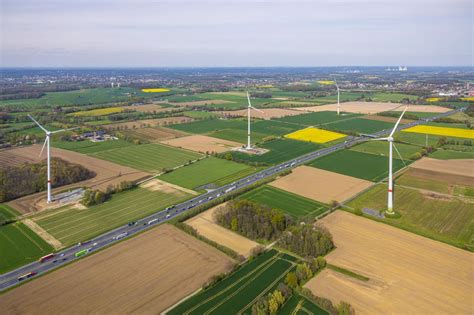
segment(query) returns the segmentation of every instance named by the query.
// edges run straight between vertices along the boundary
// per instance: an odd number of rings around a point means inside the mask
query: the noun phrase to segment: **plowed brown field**
[[[52,147],[51,150],[51,156],[61,158],[72,163],[79,164],[93,171],[97,174],[94,178],[84,181],[69,185],[63,186],[53,189],[53,193],[70,188],[86,186],[91,188],[104,190],[110,185],[116,185],[123,181],[136,181],[147,177],[151,174],[128,167],[124,166],[75,152]],[[34,145],[4,150],[0,150],[0,160],[9,160],[11,165],[16,165],[26,160],[32,163],[40,162],[44,157],[38,157],[41,150],[41,145]],[[45,198],[45,192],[39,193],[27,196],[11,201],[9,204],[21,212],[26,213],[40,210],[36,205],[40,199]]]
[[[452,184],[474,186],[474,159],[441,160],[424,157],[424,158],[417,161],[410,166],[410,174],[421,178],[438,180],[451,183]]]
[[[309,198],[326,203],[330,203],[334,200],[341,202],[346,200],[374,184],[368,181],[340,174],[324,170],[306,166],[301,166],[294,169],[292,173],[277,180],[269,185]]]
[[[223,100],[203,100],[201,101],[193,101],[187,102],[169,103],[171,104],[181,106],[191,107],[196,106],[214,105],[218,105],[232,103],[234,102]]]
[[[469,252],[398,229],[391,226],[341,211],[336,211],[319,221],[332,233],[336,247],[326,258],[329,263],[345,268],[370,278],[367,283],[330,270],[325,270],[305,285],[316,295],[326,297],[337,303],[342,299],[353,305],[358,314],[472,314],[474,307],[472,295],[474,291],[474,279],[473,254]]]
[[[213,214],[217,208],[224,206],[224,204],[212,208],[186,221],[185,223],[193,227],[203,236],[229,248],[246,257],[250,255],[252,249],[259,244],[255,242],[229,230],[217,224],[213,218]]]
[[[102,125],[103,128],[111,130],[133,129],[147,127],[156,127],[182,123],[193,121],[191,118],[183,116],[174,116],[176,117],[171,117],[154,119],[142,120],[110,124]]]
[[[129,130],[125,131],[125,133],[137,138],[146,140],[152,142],[157,142],[176,138],[181,137],[187,135],[187,133],[163,127],[157,127],[153,128],[144,128]]]
[[[344,112],[367,114],[375,114],[380,112],[389,111],[402,111],[406,108],[404,104],[396,103],[374,102],[345,102],[340,104],[340,110]],[[408,107],[408,111],[415,112],[422,112],[443,113],[451,110],[451,109],[439,106],[433,105],[411,105]],[[316,112],[325,111],[337,111],[337,104],[329,104],[325,105],[309,107],[303,107],[295,108],[296,110]]]
[[[207,152],[214,152],[219,153],[228,151],[233,148],[240,147],[243,145],[237,142],[220,139],[202,135],[192,135],[188,136],[179,138],[163,141],[161,143],[198,152],[206,153]]]
[[[116,245],[103,251],[24,285],[0,296],[0,303],[3,314],[85,314],[89,313],[100,314],[158,314],[202,286],[211,276],[230,269],[232,260],[217,250],[170,225],[163,225],[127,241]]]

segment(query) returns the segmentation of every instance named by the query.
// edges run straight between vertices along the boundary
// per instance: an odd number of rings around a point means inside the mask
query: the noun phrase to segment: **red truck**
[[[39,259],[39,262],[42,263],[56,256],[55,255],[54,253],[50,253],[50,254],[44,256]]]

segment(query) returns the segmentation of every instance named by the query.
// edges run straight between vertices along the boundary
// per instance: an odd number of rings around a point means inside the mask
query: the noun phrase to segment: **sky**
[[[256,67],[279,66],[373,66],[399,65],[414,66],[474,66],[473,54],[474,2],[470,0],[265,0],[258,1],[242,0],[210,0],[206,1],[160,0],[0,0],[0,67],[223,67],[246,66]]]

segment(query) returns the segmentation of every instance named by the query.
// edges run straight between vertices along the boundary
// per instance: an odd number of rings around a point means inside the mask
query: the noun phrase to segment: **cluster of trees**
[[[109,185],[105,192],[98,190],[93,190],[89,189],[85,191],[82,201],[82,204],[86,206],[98,205],[110,199],[113,194],[124,191],[129,190],[135,187],[134,183],[129,181],[123,181],[115,186]]]
[[[281,210],[269,208],[270,207],[253,202],[244,200],[230,201],[226,206],[219,208],[214,214],[214,218],[219,224],[236,232],[246,237],[253,239],[257,239],[274,240],[279,237],[286,228],[291,225],[292,221],[290,217],[285,215]]]
[[[47,166],[46,161],[37,164],[27,163],[16,166],[5,166],[0,169],[0,202],[3,202],[34,193],[45,190],[47,186]],[[81,165],[70,163],[59,158],[51,158],[51,167],[52,187],[57,187],[85,180],[96,176],[95,172],[89,170]]]
[[[276,289],[268,294],[268,295],[264,297],[260,297],[257,301],[252,307],[252,315],[258,315],[277,314],[278,311],[287,300],[291,297],[292,293],[292,289],[284,283],[280,283]]]
[[[426,156],[431,153],[435,151],[436,150],[434,147],[430,146],[422,148],[419,152],[417,152],[411,155],[409,159],[414,161],[419,159],[423,157],[424,156]]]
[[[332,236],[327,229],[322,226],[315,226],[311,224],[300,224],[302,225],[289,227],[280,237],[277,244],[281,247],[291,251],[303,257],[314,257],[323,256],[333,249],[334,247]]]
[[[326,260],[321,255],[316,258],[310,258],[305,262],[298,264],[294,272],[290,272],[286,275],[285,282],[287,285],[294,289],[298,289],[300,288],[319,271],[326,267]]]
[[[336,306],[328,299],[316,296],[312,293],[310,289],[306,288],[301,289],[301,294],[311,300],[322,308],[328,311],[332,315],[354,315],[355,311],[349,303],[342,301]]]
[[[272,98],[272,94],[267,92],[252,92],[250,96],[256,98]]]
[[[466,114],[471,117],[474,117],[474,105],[470,105],[466,108],[465,113]]]

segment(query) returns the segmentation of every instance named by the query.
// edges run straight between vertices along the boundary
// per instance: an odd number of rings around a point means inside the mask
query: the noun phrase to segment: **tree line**
[[[16,166],[5,166],[0,168],[0,202],[4,202],[27,195],[45,190],[47,186],[47,165],[45,160],[39,163],[26,163]],[[71,163],[59,158],[51,158],[51,171],[52,187],[57,187],[74,183],[95,177],[96,173],[87,169],[81,165]]]

